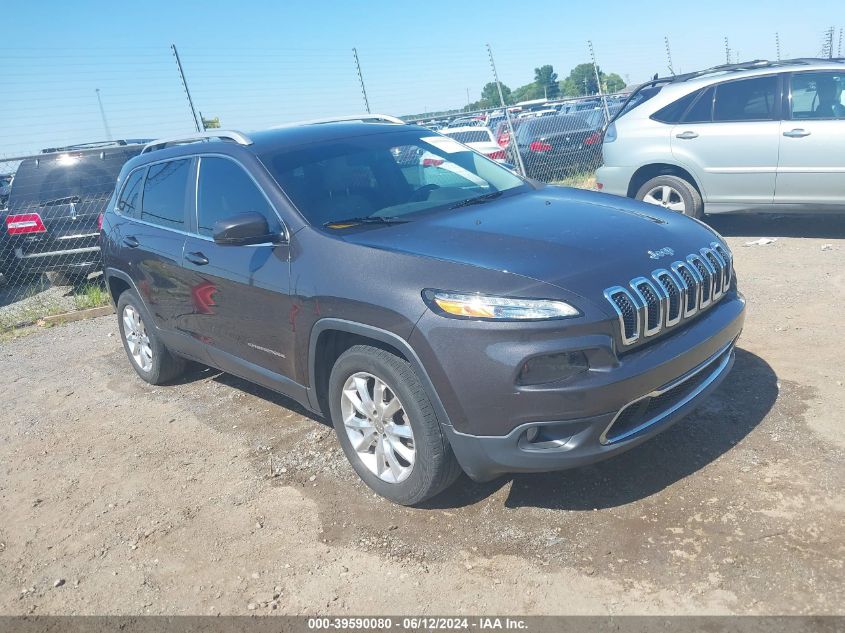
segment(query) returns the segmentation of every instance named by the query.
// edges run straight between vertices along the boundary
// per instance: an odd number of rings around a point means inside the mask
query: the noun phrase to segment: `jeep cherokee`
[[[120,335],[133,369],[147,382],[158,385],[177,377],[187,358],[242,377],[274,390],[331,419],[343,450],[360,478],[378,493],[401,504],[417,504],[446,488],[463,471],[479,482],[506,473],[563,469],[598,461],[634,447],[687,414],[730,370],[744,317],[744,300],[737,290],[731,252],[719,235],[702,223],[647,204],[593,192],[546,186],[520,177],[456,141],[380,114],[288,126],[248,135],[217,130],[185,138],[155,141],[125,165],[100,229],[104,271],[117,312]]]

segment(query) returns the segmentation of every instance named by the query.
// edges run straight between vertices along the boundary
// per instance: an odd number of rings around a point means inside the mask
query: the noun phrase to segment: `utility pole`
[[[596,59],[592,42],[588,39],[588,47],[591,58],[597,83],[598,94],[601,100],[605,113],[605,120],[609,122],[610,118],[607,101],[604,97],[601,82],[599,70],[596,63]]]
[[[510,113],[504,98],[501,84],[499,80],[491,48],[488,42],[486,45],[493,74],[498,90],[502,107],[504,110],[509,133],[509,144],[515,151],[519,170],[523,178],[527,176],[524,164],[520,153],[511,118]]]
[[[842,57],[843,31],[843,29],[841,26],[839,32],[838,44],[837,57],[840,58]]]
[[[670,46],[668,36],[664,36],[665,45],[668,63],[668,68],[671,74],[671,75],[675,76],[675,72],[673,68],[673,64],[672,59]]]
[[[470,93],[469,88],[466,88],[467,104],[467,106],[468,108],[471,102],[470,99]]]
[[[97,97],[100,112],[105,133],[106,137],[106,140],[111,141],[113,140],[112,136],[107,120],[100,94],[100,89],[96,88],[95,90]]]
[[[353,51],[354,59],[361,88],[365,106],[366,111],[369,115],[370,111],[371,113],[369,104],[365,86],[363,78],[360,64],[357,52],[357,49],[353,47]]]
[[[781,61],[781,51],[779,37],[779,33],[775,33],[776,55],[777,61]]]
[[[186,94],[191,113],[197,132],[202,132],[203,130],[195,109],[185,76],[179,55],[177,50],[175,44],[171,44],[171,48],[176,61],[177,66],[181,81]]]
[[[731,52],[729,44],[728,39],[726,36],[724,39],[725,45],[726,63],[729,64],[731,63]]]

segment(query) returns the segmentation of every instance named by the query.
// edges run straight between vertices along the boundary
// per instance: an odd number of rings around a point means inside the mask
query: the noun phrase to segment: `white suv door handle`
[[[696,133],[692,131],[686,131],[676,135],[676,138],[683,139],[685,140],[697,138],[699,135]]]
[[[800,128],[797,128],[783,133],[783,136],[787,137],[796,138],[800,138],[808,136],[811,134],[810,132]]]

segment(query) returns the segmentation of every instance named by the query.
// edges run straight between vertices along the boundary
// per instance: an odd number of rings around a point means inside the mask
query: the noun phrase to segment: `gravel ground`
[[[507,477],[481,486],[465,479],[422,509],[401,508],[379,499],[358,482],[345,461],[331,429],[285,398],[227,375],[197,367],[176,386],[150,387],[133,375],[120,345],[114,316],[69,324],[0,342],[0,386],[4,403],[0,434],[0,614],[418,613],[645,613],[844,614],[845,515],[843,341],[845,278],[845,221],[839,218],[802,220],[741,218],[713,221],[732,246],[749,311],[734,370],[719,390],[685,421],[631,452],[597,465],[563,473]],[[766,246],[742,246],[762,236],[779,238]]]

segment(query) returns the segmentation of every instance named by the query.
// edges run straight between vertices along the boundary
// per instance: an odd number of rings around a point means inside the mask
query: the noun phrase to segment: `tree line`
[[[607,94],[617,92],[625,88],[626,84],[617,73],[606,74],[599,68],[595,69],[591,63],[581,63],[573,68],[566,79],[560,80],[552,65],[544,65],[534,69],[535,76],[533,81],[513,90],[501,83],[502,93],[507,105],[523,101],[543,98],[551,100],[566,97],[574,97],[597,94],[599,92],[596,77],[597,69],[602,92]],[[465,106],[464,111],[470,111],[499,107],[501,103],[497,83],[489,82],[482,89],[480,99]]]

